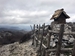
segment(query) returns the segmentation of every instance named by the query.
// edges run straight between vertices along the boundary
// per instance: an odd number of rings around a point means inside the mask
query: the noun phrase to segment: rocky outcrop
[[[24,35],[19,41],[19,43],[22,43],[30,39],[31,39],[31,33],[29,32],[25,34]]]
[[[30,37],[29,38],[30,35],[26,32],[16,31],[10,32],[12,31],[0,31],[0,45],[8,44],[13,43],[17,41],[20,41],[23,37],[23,42],[27,40],[28,39],[29,41]]]
[[[34,50],[32,45],[31,44],[31,40],[28,41],[24,43],[20,44],[18,43],[20,42],[16,42],[12,44],[5,45],[1,47],[0,48],[0,56],[36,56],[36,52]]]

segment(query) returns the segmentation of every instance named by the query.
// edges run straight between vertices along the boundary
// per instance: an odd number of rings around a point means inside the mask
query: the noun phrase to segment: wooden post
[[[39,49],[39,53],[40,51],[39,56],[43,55],[42,54],[41,50],[42,52],[41,48],[42,49],[43,37],[44,34],[45,22],[43,26],[42,24],[43,30],[41,40],[40,46]]]
[[[40,29],[40,23],[38,27],[38,24],[37,26],[38,31],[37,36],[38,41],[40,38],[39,39]],[[37,40],[37,44],[38,46],[38,42]]]
[[[46,52],[45,56],[49,56],[49,53],[46,49],[45,53]]]
[[[45,53],[45,48],[43,48],[43,51],[42,56],[46,56],[45,55],[46,51]]]
[[[72,54],[72,56],[75,56],[75,41],[74,39],[74,44]]]
[[[38,39],[41,39],[39,38],[40,32],[40,25],[39,23],[38,32]]]
[[[37,26],[37,36],[36,36],[38,40],[38,25]],[[36,42],[36,48],[38,45],[38,41],[37,39]]]
[[[61,49],[62,41],[63,34],[64,30],[64,24],[62,24],[60,28],[59,37],[57,46],[56,55],[56,56],[60,56]]]
[[[33,34],[35,34],[35,25],[34,23],[33,30]],[[32,45],[34,45],[34,37],[36,36],[33,35]]]
[[[48,36],[47,39],[48,37],[47,45],[47,49],[51,48],[50,47],[50,42],[51,38],[51,34],[50,32]],[[46,51],[46,56],[49,56],[49,52]]]
[[[48,37],[47,45],[47,49],[51,48],[50,47],[50,43],[51,37],[51,31],[50,33],[48,29],[47,32],[48,30],[48,35],[47,39]],[[49,56],[49,52],[46,52],[46,56]]]
[[[50,48],[50,43],[51,37],[51,33],[48,32],[48,34],[49,34],[47,38],[48,38],[47,44],[47,48]]]

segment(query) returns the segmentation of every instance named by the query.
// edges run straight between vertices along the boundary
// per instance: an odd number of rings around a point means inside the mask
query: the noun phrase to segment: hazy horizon
[[[24,30],[30,31],[31,30],[30,25],[31,24],[0,24],[0,28],[6,28],[11,29]]]

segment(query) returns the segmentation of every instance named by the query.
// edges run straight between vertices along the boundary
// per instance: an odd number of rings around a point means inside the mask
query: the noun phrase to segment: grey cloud
[[[74,18],[72,20],[71,19],[67,21],[72,21],[73,21],[75,17],[74,17],[75,13],[74,9],[75,10],[74,4],[75,6],[75,1],[73,0],[69,1],[71,0],[64,0],[66,1],[60,0],[0,0],[0,23],[4,24],[2,23],[7,24],[5,23],[12,24],[23,24],[21,23],[30,24],[37,24],[48,23],[49,24],[51,22],[50,19],[55,10],[59,9],[64,8],[67,13],[72,17],[70,18]],[[47,13],[39,13],[42,11],[47,11]],[[37,11],[37,13],[34,12]],[[10,13],[8,12],[11,11]],[[25,15],[22,15],[23,14]],[[71,15],[72,14],[74,15]]]

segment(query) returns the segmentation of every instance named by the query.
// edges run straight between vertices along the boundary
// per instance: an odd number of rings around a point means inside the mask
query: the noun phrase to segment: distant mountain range
[[[24,24],[0,24],[0,31],[5,30],[5,31],[8,30],[14,31],[15,30],[21,30],[30,31],[31,30],[30,25]]]
[[[27,40],[28,39],[30,39],[30,36],[31,32],[30,34],[31,30],[30,25],[20,24],[0,24],[0,44],[8,44],[13,43],[17,41],[19,41],[23,42]]]

